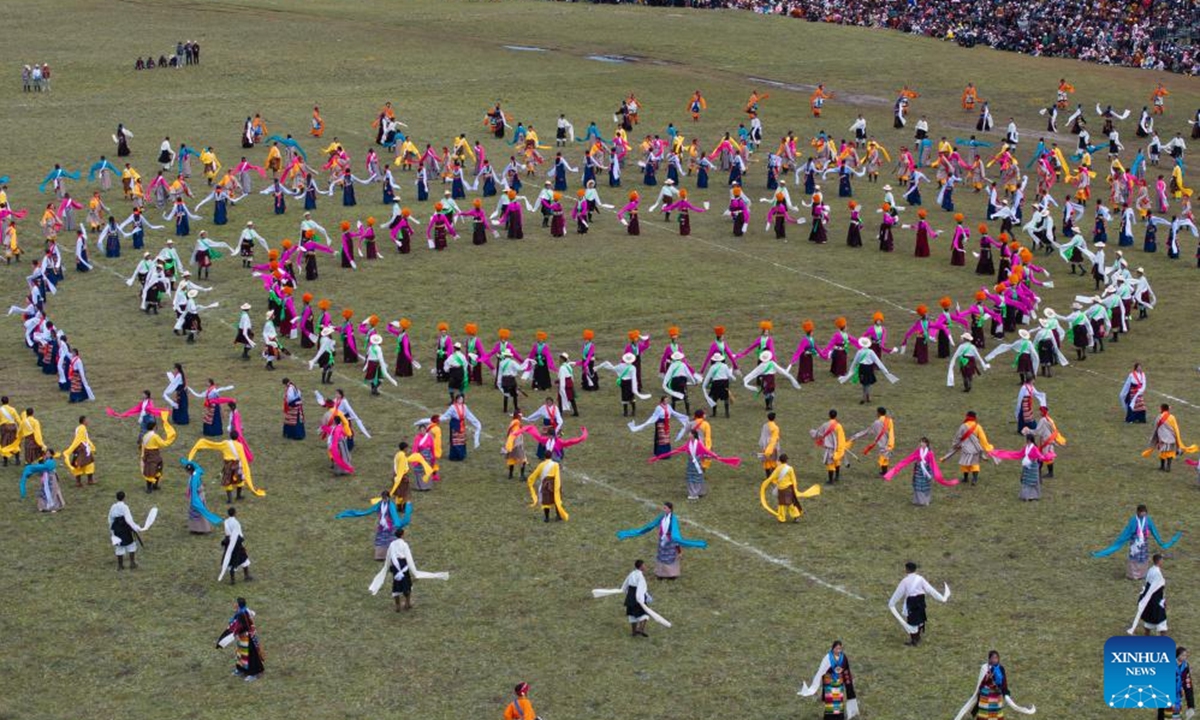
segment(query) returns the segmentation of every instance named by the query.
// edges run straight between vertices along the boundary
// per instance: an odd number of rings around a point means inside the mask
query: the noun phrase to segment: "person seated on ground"
[[[139,56],[135,64],[135,70],[143,70],[145,67],[145,63],[143,59]]]
[[[165,55],[161,55],[157,63],[159,68],[166,67],[168,62]]]

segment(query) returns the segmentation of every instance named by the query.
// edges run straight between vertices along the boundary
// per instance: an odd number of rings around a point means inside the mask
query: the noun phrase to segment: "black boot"
[[[253,580],[249,572],[248,567],[244,567],[243,570],[244,581],[248,582]]]
[[[835,481],[835,471],[829,470],[831,471],[827,471],[827,484],[833,484]]]
[[[124,561],[124,556],[117,556],[117,569],[122,572],[125,568]]]
[[[233,497],[231,489],[226,491],[227,504],[231,504],[233,501]]]
[[[130,552],[129,555],[130,564],[129,565],[130,569],[137,569],[138,565],[136,559],[136,552]]]
[[[549,523],[550,519],[549,514],[550,516],[550,511],[547,507],[543,509],[544,517],[544,521],[545,523]]]
[[[154,484],[150,481],[146,481],[146,493],[148,494],[152,493],[154,488]]]
[[[243,499],[243,490],[242,486],[238,486],[236,489],[235,499],[239,500]]]
[[[508,479],[512,479],[514,477],[514,473],[515,465],[509,465],[508,468]]]

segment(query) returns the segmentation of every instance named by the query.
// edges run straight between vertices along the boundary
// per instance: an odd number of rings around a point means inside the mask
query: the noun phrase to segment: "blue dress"
[[[304,207],[306,211],[310,211],[316,209],[317,205],[317,192],[315,187],[310,185],[305,191],[304,200]]]
[[[559,162],[555,164],[554,175],[554,183],[553,187],[555,191],[562,192],[567,191],[566,170],[564,163]]]
[[[655,169],[653,163],[647,162],[644,170],[644,185],[649,186],[654,186],[658,185],[655,173]]]
[[[482,193],[483,197],[492,197],[497,195],[497,190],[493,175],[490,174],[486,176],[483,182],[482,189]]]
[[[286,196],[281,192],[273,193],[274,199],[274,214],[278,215],[282,215],[286,213]]]
[[[709,178],[707,168],[703,165],[699,167],[697,174],[697,188],[704,189],[708,188]]]
[[[176,217],[176,228],[175,232],[176,236],[184,237],[190,235],[190,222],[188,214],[185,212],[177,212]]]
[[[343,206],[348,207],[356,206],[356,199],[353,184],[353,180],[349,179],[345,179],[343,187]]]
[[[216,225],[223,225],[227,224],[227,200],[221,199],[217,199],[214,203],[214,208],[213,223]]]
[[[420,202],[424,202],[428,200],[428,188],[427,183],[424,178],[417,180],[417,200]]]
[[[133,249],[138,250],[142,249],[144,245],[144,230],[140,224],[137,224],[131,236]],[[118,244],[117,249],[119,256],[119,246]]]
[[[1157,226],[1152,222],[1148,224],[1145,234],[1143,250],[1148,253],[1155,253],[1157,250],[1157,244],[1156,240]]]
[[[383,182],[382,197],[382,203],[385,205],[390,205],[394,203],[395,199],[395,195],[390,182],[385,179]]]
[[[941,206],[943,210],[950,212],[954,211],[953,194],[953,188],[947,187],[943,193],[942,202]]]
[[[120,244],[119,233],[114,226],[110,226],[109,230],[105,243],[105,256],[108,258],[115,258],[120,257]],[[135,243],[134,247],[137,248],[141,246],[137,244],[137,235],[135,232],[134,237]]]

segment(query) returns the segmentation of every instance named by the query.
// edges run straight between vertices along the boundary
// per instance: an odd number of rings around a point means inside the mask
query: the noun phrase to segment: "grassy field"
[[[1107,545],[1138,502],[1146,502],[1164,534],[1187,528],[1198,486],[1186,466],[1164,476],[1139,455],[1149,428],[1124,426],[1116,392],[1134,360],[1147,365],[1154,403],[1171,396],[1189,442],[1200,425],[1194,365],[1195,268],[1185,260],[1130,253],[1153,281],[1161,305],[1122,342],[1043,383],[1068,444],[1039,504],[1018,504],[1018,466],[986,467],[978,488],[937,488],[931,508],[911,507],[907,482],[879,483],[869,462],[848,469],[840,486],[809,502],[803,523],[781,527],[758,507],[755,453],[762,405],[740,390],[732,418],[713,421],[716,450],[751,461],[741,469],[717,468],[705,501],[685,504],[681,463],[645,464],[651,438],[626,431],[610,376],[580,403],[591,440],[570,452],[563,487],[570,523],[544,525],[496,452],[505,426],[496,392],[472,390],[470,401],[488,436],[465,464],[444,464],[444,483],[417,499],[410,539],[423,569],[451,571],[449,583],[418,583],[413,613],[396,616],[386,598],[369,596],[371,522],[333,519],[342,508],[360,507],[389,480],[391,452],[415,419],[444,408],[445,390],[423,374],[371,399],[354,368],[340,366],[338,379],[375,437],[359,444],[354,478],[332,478],[316,435],[315,375],[293,361],[270,375],[229,345],[240,302],[265,303],[259,284],[228,258],[213,268],[213,298],[221,300],[197,346],[184,346],[166,316],[144,317],[123,282],[136,258],[98,259],[96,273],[69,276],[48,307],[85,357],[97,403],[72,407],[21,347],[17,318],[5,322],[0,388],[18,407],[35,406],[51,445],[65,447],[81,411],[90,415],[101,485],[78,491],[64,474],[65,512],[43,516],[17,497],[15,469],[0,504],[8,560],[0,570],[6,599],[0,718],[131,717],[377,717],[382,711],[437,718],[498,718],[516,681],[530,681],[537,710],[549,720],[638,714],[657,719],[819,717],[818,705],[794,695],[833,638],[845,640],[866,720],[954,716],[989,648],[1003,652],[1015,698],[1048,718],[1101,716],[1101,643],[1128,627],[1139,588],[1123,578],[1123,559],[1092,560],[1088,551]],[[912,138],[891,130],[890,101],[905,82],[922,92],[912,112],[929,116],[933,136],[966,134],[976,119],[957,105],[963,84],[974,80],[1002,128],[1011,114],[1022,126],[1025,159],[1061,76],[1075,84],[1079,101],[1140,109],[1157,79],[1172,90],[1161,136],[1183,129],[1200,96],[1197,80],[951,46],[901,35],[740,14],[531,2],[104,2],[14,0],[7,8],[0,162],[14,205],[40,212],[36,186],[55,161],[76,170],[113,151],[109,137],[118,121],[134,131],[134,166],[151,175],[160,138],[214,148],[227,166],[237,162],[242,119],[259,111],[272,131],[305,138],[312,104],[361,166],[379,106],[391,99],[419,146],[482,133],[481,115],[496,100],[548,140],[561,111],[582,131],[593,118],[607,134],[613,109],[630,90],[645,103],[637,136],[677,124],[712,147],[722,131],[735,129],[751,88],[771,92],[762,109],[768,145],[785,132],[843,134],[859,111],[891,151]],[[700,356],[718,322],[742,348],[769,317],[790,357],[802,319],[813,318],[824,341],[837,314],[860,333],[878,309],[896,334],[913,321],[910,308],[949,293],[965,304],[979,283],[970,270],[948,266],[947,231],[926,261],[912,258],[912,233],[898,230],[895,255],[844,246],[845,204],[834,202],[830,245],[810,246],[803,225],[783,243],[762,233],[760,207],[747,238],[734,240],[722,218],[724,182],[691,198],[712,201],[714,213],[694,217],[691,239],[643,212],[643,236],[633,239],[607,214],[589,234],[554,241],[534,223],[525,240],[394,255],[350,273],[324,261],[321,280],[301,288],[365,316],[412,317],[418,354],[429,367],[436,323],[478,323],[489,346],[498,326],[510,327],[521,350],[544,328],[555,350],[578,353],[581,329],[594,328],[601,357],[615,359],[630,327],[652,334],[657,359],[669,325],[679,325],[689,353]],[[219,539],[187,534],[183,474],[172,469],[156,502],[162,511],[137,572],[115,573],[103,523],[114,490],[129,489],[135,516],[145,516],[131,422],[103,418],[104,405],[125,409],[148,387],[158,398],[171,362],[184,362],[193,385],[234,384],[265,497],[240,504],[257,581],[248,586],[218,585]],[[876,400],[894,412],[902,455],[924,434],[943,452],[965,409],[976,409],[997,447],[1020,447],[1011,418],[1017,380],[1003,359],[969,396],[944,387],[945,365],[889,359],[901,383],[879,387]],[[617,542],[614,531],[646,523],[661,500],[675,500],[687,535],[709,540],[708,550],[688,552],[682,581],[650,589],[674,628],[631,642],[618,600],[592,601],[589,589],[618,584],[635,557],[653,558],[651,539]],[[823,474],[806,434],[835,406],[851,431],[866,426],[874,411],[823,372],[800,392],[784,388],[777,403],[785,444],[807,485]],[[934,608],[927,645],[910,649],[884,605],[910,557],[954,599]],[[257,611],[268,659],[266,681],[247,686],[229,677],[230,654],[211,646],[242,592]],[[1179,643],[1195,645],[1198,558],[1187,536],[1166,562],[1172,626]],[[224,231],[196,224],[229,243],[249,218],[273,244],[298,232],[299,203],[282,219],[259,197],[236,206]],[[296,380],[309,402],[309,440],[280,442],[280,377]],[[192,37],[202,42],[202,66],[134,73],[134,59]],[[315,218],[324,225],[388,214],[371,186],[352,210],[323,197]],[[53,94],[22,95],[16,71],[34,59],[54,66]],[[808,115],[807,95],[761,81],[825,85],[837,95],[819,122]],[[1061,311],[1092,285],[1060,273],[1045,300]],[[0,270],[0,297],[18,301],[24,272]],[[710,102],[702,123],[691,127],[685,104],[698,87]],[[168,466],[200,435],[196,419],[167,454]],[[982,197],[958,194],[971,226],[985,211]],[[760,157],[745,182],[753,197],[766,194]],[[858,200],[873,208],[880,192],[857,182]],[[403,200],[425,219],[405,173]],[[35,249],[38,229],[26,220],[22,244]],[[953,221],[931,207],[933,226],[949,231]],[[625,63],[598,62],[589,55],[625,55]],[[509,150],[486,138],[497,163]],[[1122,129],[1132,156],[1132,118]]]

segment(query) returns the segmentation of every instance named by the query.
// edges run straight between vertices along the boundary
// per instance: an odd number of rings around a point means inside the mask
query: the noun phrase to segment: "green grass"
[[[294,362],[269,375],[229,346],[238,303],[264,303],[259,284],[228,259],[217,264],[211,284],[222,304],[196,347],[170,334],[170,320],[137,314],[132,293],[107,270],[127,276],[135,259],[103,260],[90,276],[69,275],[49,307],[84,354],[98,403],[70,407],[19,344],[16,319],[7,322],[2,389],[20,406],[36,407],[51,445],[65,447],[80,411],[91,416],[101,486],[79,492],[64,478],[67,509],[40,516],[11,489],[0,498],[7,557],[0,579],[7,592],[0,718],[107,717],[374,717],[389,711],[438,718],[497,717],[517,680],[532,682],[536,708],[549,719],[639,715],[656,718],[820,716],[793,693],[834,637],[847,642],[866,719],[948,717],[963,703],[987,648],[1004,653],[1016,699],[1050,717],[1101,715],[1101,643],[1129,625],[1138,588],[1122,578],[1122,559],[1092,560],[1087,552],[1107,544],[1137,502],[1147,502],[1164,533],[1185,527],[1196,484],[1187,467],[1165,477],[1137,457],[1149,429],[1123,426],[1115,395],[1132,361],[1146,363],[1155,402],[1174,395],[1187,439],[1200,428],[1188,349],[1195,341],[1193,267],[1138,254],[1162,301],[1128,339],[1043,384],[1069,443],[1041,504],[1017,503],[1017,467],[986,468],[979,488],[937,488],[932,508],[912,508],[906,482],[880,483],[866,464],[848,469],[841,486],[810,502],[802,525],[780,527],[757,506],[758,469],[716,469],[706,501],[684,504],[680,462],[645,466],[650,439],[624,429],[609,375],[603,392],[581,397],[590,442],[570,452],[564,490],[570,523],[543,525],[518,483],[505,481],[497,447],[505,425],[494,392],[472,391],[471,402],[490,436],[465,464],[446,464],[442,486],[418,499],[410,538],[421,566],[453,573],[449,583],[419,583],[414,613],[395,616],[386,598],[369,596],[371,522],[332,519],[386,485],[395,441],[410,437],[412,420],[444,406],[444,390],[423,375],[371,399],[350,367],[339,378],[375,438],[359,446],[353,480],[330,477],[316,433],[315,376]],[[1159,74],[974,50],[888,33],[737,14],[531,2],[277,2],[40,4],[19,0],[6,13],[3,161],[13,204],[38,210],[36,184],[55,161],[76,169],[113,150],[108,137],[119,120],[134,132],[135,166],[150,174],[160,137],[214,147],[227,165],[237,161],[241,119],[260,111],[273,131],[304,137],[313,103],[360,164],[375,111],[390,98],[419,144],[479,133],[482,113],[496,99],[549,140],[557,113],[566,111],[580,132],[593,118],[604,128],[623,94],[633,90],[644,101],[642,132],[661,132],[671,120],[712,146],[720,131],[736,128],[753,77],[825,85],[844,98],[883,97],[885,105],[832,101],[819,124],[808,115],[807,94],[774,89],[764,107],[765,135],[843,133],[860,109],[892,151],[912,137],[890,130],[890,99],[904,82],[923,92],[912,112],[929,116],[934,136],[963,134],[976,120],[957,107],[961,87],[973,79],[1001,125],[1014,114],[1031,146],[1060,76],[1074,82],[1080,103],[1141,107]],[[948,266],[945,239],[925,262],[911,258],[911,233],[900,232],[895,256],[844,247],[844,205],[837,202],[829,247],[810,246],[802,226],[783,244],[762,234],[760,204],[748,238],[734,241],[718,214],[696,217],[690,241],[645,214],[641,238],[628,238],[608,215],[590,235],[552,241],[534,224],[525,241],[387,257],[350,275],[327,262],[313,292],[362,315],[409,316],[427,368],[436,322],[477,322],[489,344],[496,326],[510,327],[523,350],[537,328],[549,331],[553,348],[577,353],[582,328],[595,328],[601,357],[614,358],[631,326],[653,334],[657,358],[667,325],[678,324],[692,356],[704,352],[715,322],[740,346],[770,317],[789,356],[804,318],[813,318],[823,339],[838,314],[859,332],[878,308],[895,334],[912,321],[906,309],[948,293],[965,302],[978,280]],[[183,361],[196,388],[208,377],[234,385],[266,497],[240,506],[258,582],[237,588],[259,613],[269,671],[265,682],[246,687],[228,677],[230,653],[212,650],[236,592],[215,582],[219,540],[186,534],[182,473],[170,470],[139,572],[115,573],[102,522],[113,491],[124,487],[139,518],[149,509],[138,483],[132,422],[103,418],[103,406],[129,407],[144,387],[159,395],[167,367]],[[965,409],[976,409],[998,447],[1018,446],[1011,422],[1015,377],[1002,360],[968,398],[944,387],[944,365],[889,364],[902,379],[875,398],[894,412],[903,453],[926,433],[942,451]],[[593,601],[587,591],[619,582],[635,557],[652,557],[652,540],[617,542],[613,531],[647,522],[654,511],[636,499],[675,500],[685,520],[684,534],[709,540],[708,550],[688,552],[682,581],[652,588],[658,610],[677,625],[632,643],[617,600]],[[822,372],[817,383],[779,394],[780,425],[804,483],[820,481],[820,467],[806,434],[834,406],[854,431],[874,413]],[[884,604],[909,557],[954,589],[951,604],[933,607],[929,643],[908,649]],[[1167,561],[1172,628],[1186,645],[1197,622],[1196,558],[1186,537]],[[713,422],[717,451],[752,459],[762,416],[751,394],[739,390],[733,419]],[[279,378],[295,379],[310,399],[308,442],[279,442]],[[192,36],[203,43],[202,67],[134,73],[133,59]],[[271,241],[295,235],[299,204],[279,221],[260,198],[234,208],[223,238],[250,218]],[[1172,97],[1161,135],[1181,129],[1200,96],[1197,81],[1165,75]],[[37,59],[55,66],[53,95],[24,95],[15,87],[15,65]],[[355,215],[323,198],[316,216],[323,225],[387,212],[367,187]],[[1086,286],[1064,275],[1046,301],[1061,310]],[[702,124],[690,127],[685,103],[698,86],[710,101]],[[16,301],[23,272],[0,272],[0,294]],[[637,56],[639,62],[606,65],[585,58],[594,52]],[[166,458],[171,464],[200,433],[195,420]],[[972,225],[983,212],[981,199],[959,193]],[[764,180],[757,164],[746,184],[756,198]],[[858,182],[861,203],[877,204],[878,191]],[[724,209],[719,181],[703,198]],[[535,45],[550,53],[514,52],[503,45]],[[27,221],[23,244],[35,248],[37,231]],[[930,209],[935,228],[950,229],[944,213]],[[48,32],[64,16],[77,32]],[[496,160],[508,150],[484,140]]]

